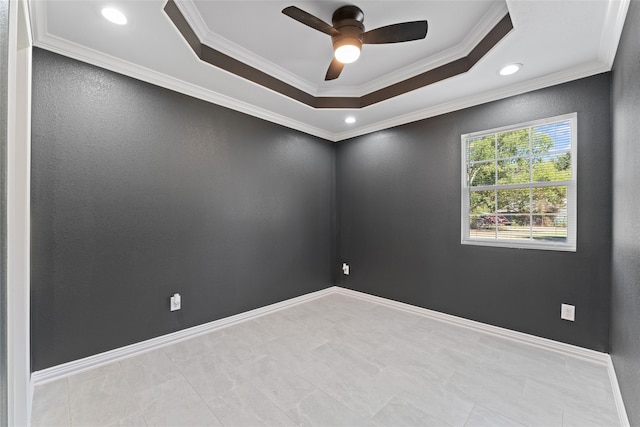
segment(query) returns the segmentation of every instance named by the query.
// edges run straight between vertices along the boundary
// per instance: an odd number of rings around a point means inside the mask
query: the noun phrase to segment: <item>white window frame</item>
[[[465,134],[461,136],[462,173],[461,184],[462,193],[461,226],[461,244],[466,245],[471,245],[529,249],[564,251],[576,252],[577,243],[577,113],[573,113],[497,128]],[[567,242],[559,242],[527,240],[474,238],[470,236],[469,208],[471,191],[467,181],[467,148],[466,139],[529,128],[562,121],[571,121],[571,179],[563,181],[528,183],[524,185],[505,184],[501,185],[497,184],[473,188],[477,190],[482,189],[488,190],[516,188],[531,188],[562,185],[567,187]]]

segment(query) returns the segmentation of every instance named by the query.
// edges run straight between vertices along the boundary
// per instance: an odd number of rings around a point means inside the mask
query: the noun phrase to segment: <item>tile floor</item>
[[[348,296],[333,294],[157,350],[37,387],[33,403],[32,426],[351,426],[581,426],[615,426],[619,424],[608,376],[604,366],[514,342]]]

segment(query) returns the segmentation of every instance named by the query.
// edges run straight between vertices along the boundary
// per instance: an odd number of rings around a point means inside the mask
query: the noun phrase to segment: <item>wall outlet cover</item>
[[[571,321],[575,321],[575,306],[567,304],[562,304],[561,307],[561,319]]]
[[[175,311],[181,309],[181,297],[179,293],[175,293],[174,295],[170,297],[170,311]]]
[[[347,263],[343,263],[342,266],[343,274],[345,275],[349,275],[349,265]]]

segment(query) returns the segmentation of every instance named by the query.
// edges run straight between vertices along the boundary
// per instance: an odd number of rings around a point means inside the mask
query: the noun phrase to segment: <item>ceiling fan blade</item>
[[[339,33],[334,27],[329,24],[305,11],[294,6],[289,6],[282,10],[282,13],[294,19],[295,20],[312,28],[327,34],[331,36],[335,36],[339,34]]]
[[[363,43],[368,44],[380,44],[404,42],[422,39],[426,37],[428,26],[427,21],[413,21],[380,27],[366,32],[362,35]]]
[[[344,63],[343,63],[339,61],[334,57],[328,68],[325,78],[325,81],[332,80],[338,78],[342,71],[344,67]]]

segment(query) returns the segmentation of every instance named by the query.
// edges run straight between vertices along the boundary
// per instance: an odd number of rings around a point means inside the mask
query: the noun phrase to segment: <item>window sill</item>
[[[483,240],[464,239],[460,241],[462,245],[480,246],[497,247],[515,249],[524,249],[545,250],[567,252],[576,252],[576,245],[568,243],[552,243],[548,242],[542,243],[535,242],[537,243],[518,241],[518,242],[510,240]]]

